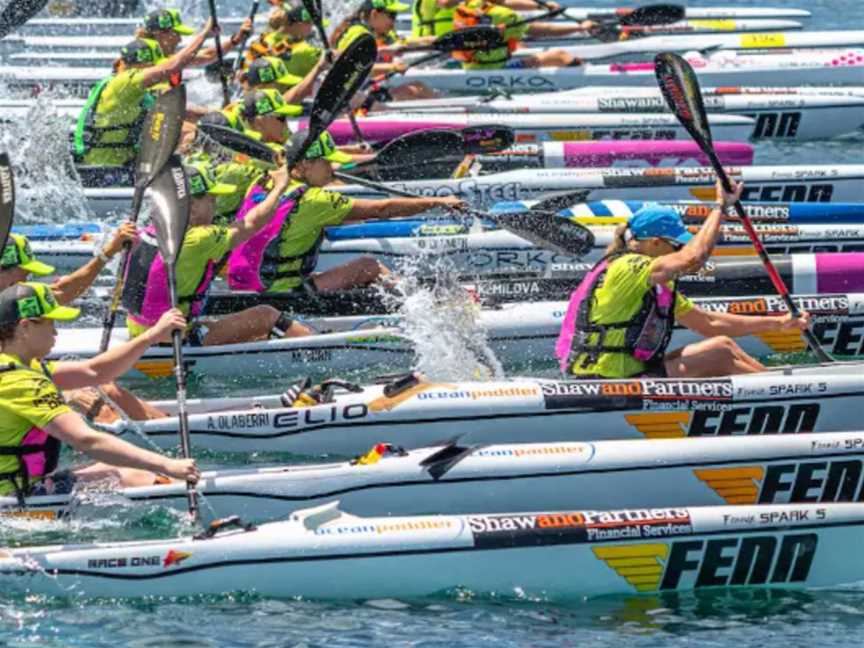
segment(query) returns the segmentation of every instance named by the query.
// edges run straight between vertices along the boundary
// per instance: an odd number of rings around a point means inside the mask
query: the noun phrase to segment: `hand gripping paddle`
[[[655,58],[655,71],[659,86],[668,106],[708,158],[726,192],[732,192],[732,184],[714,149],[710,128],[697,76],[688,62],[679,55],[672,53],[660,53]],[[800,311],[791,298],[787,287],[777,271],[741,203],[737,201],[734,206],[737,214],[764,266],[774,287],[794,317],[800,317]],[[809,329],[803,332],[808,345],[821,363],[834,361],[822,348],[812,331]]]

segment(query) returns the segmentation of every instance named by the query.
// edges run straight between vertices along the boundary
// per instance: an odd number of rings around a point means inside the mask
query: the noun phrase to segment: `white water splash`
[[[58,114],[52,101],[53,97],[43,95],[38,97],[23,118],[3,123],[0,127],[0,150],[9,151],[15,173],[16,195],[16,222],[65,222],[88,219],[89,213],[86,199],[74,168],[69,148],[70,123],[68,118]]]
[[[395,292],[385,295],[385,301],[391,302],[401,318],[400,327],[402,334],[411,340],[416,351],[415,369],[423,373],[428,379],[438,381],[464,381],[500,379],[504,377],[503,368],[488,344],[487,332],[479,322],[480,307],[473,299],[455,280],[451,265],[445,258],[434,258],[432,252],[408,259],[400,265]]]

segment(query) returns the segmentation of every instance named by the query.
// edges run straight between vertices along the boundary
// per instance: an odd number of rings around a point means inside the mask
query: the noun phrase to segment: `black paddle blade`
[[[516,138],[515,132],[511,127],[490,125],[488,126],[475,126],[462,129],[463,149],[465,154],[481,155],[499,152],[512,146]]]
[[[449,53],[453,51],[472,51],[493,49],[506,46],[506,42],[499,30],[488,26],[473,26],[447,33],[438,38],[431,46],[434,50],[444,53]]]
[[[329,125],[337,115],[347,108],[351,98],[363,85],[370,73],[377,57],[377,48],[374,37],[365,33],[351,43],[334,62],[323,81],[314,100],[309,121],[309,136],[308,141],[310,145]]]
[[[575,204],[586,202],[590,195],[590,190],[578,190],[574,191],[566,192],[546,196],[532,207],[532,211],[547,212],[557,212],[567,208]]]
[[[153,206],[150,217],[155,229],[159,249],[165,264],[174,265],[179,257],[189,220],[190,202],[187,178],[180,157],[176,154],[171,156],[166,164],[150,185],[147,194],[150,198]]]
[[[143,124],[139,142],[139,149],[136,159],[135,167],[136,189],[141,191],[149,185],[175,151],[179,142],[186,108],[186,93],[185,86],[181,84],[158,96],[153,108],[149,111]]]
[[[197,128],[199,132],[217,144],[239,154],[276,165],[276,151],[266,144],[251,138],[230,128],[211,124],[198,124]]]
[[[15,202],[15,198],[14,177],[9,156],[5,152],[0,154],[0,254],[4,250],[14,218]]]
[[[661,91],[668,106],[706,155],[713,155],[712,136],[697,76],[688,62],[679,55],[672,53],[660,53],[655,56],[655,72]]]
[[[682,20],[686,17],[686,10],[684,6],[673,4],[656,4],[640,7],[620,17],[620,24],[626,26],[650,26],[670,24]]]
[[[494,220],[500,226],[533,243],[537,246],[554,251],[567,256],[580,257],[585,256],[593,249],[595,240],[592,231],[580,224],[559,216],[555,213],[532,210],[523,212],[496,214]]]
[[[0,14],[0,39],[15,31],[42,10],[47,4],[49,0],[12,0]]]

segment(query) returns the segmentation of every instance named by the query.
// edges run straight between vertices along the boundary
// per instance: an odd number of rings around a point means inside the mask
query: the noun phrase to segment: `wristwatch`
[[[94,257],[100,259],[104,264],[108,264],[110,262],[111,258],[107,256],[102,248],[95,248],[93,254]]]

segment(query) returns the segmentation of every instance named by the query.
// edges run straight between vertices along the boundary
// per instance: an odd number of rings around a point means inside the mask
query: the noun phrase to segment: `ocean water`
[[[89,601],[0,596],[0,646],[56,646],[160,648],[164,646],[200,647],[335,647],[352,646],[472,647],[647,646],[765,646],[861,645],[857,634],[864,629],[864,592],[851,590],[813,592],[740,590],[681,595],[608,597],[563,605],[502,595],[492,598],[462,593],[429,601],[360,601],[350,604],[265,599],[247,594],[178,600]],[[73,523],[0,523],[0,544],[12,544],[177,535],[189,530],[182,517],[154,508],[127,509],[114,503],[97,501],[86,518]],[[758,147],[757,163],[860,163],[864,149],[864,137],[853,135],[841,140],[797,146],[765,144]],[[860,0],[776,1],[772,4],[807,7],[814,15],[807,25],[812,29],[864,29],[864,4]],[[225,384],[205,379],[195,379],[190,387],[196,395],[218,393],[226,389],[273,389],[274,385]],[[169,384],[140,386],[145,393],[167,395],[172,390]],[[238,457],[203,456],[205,466],[237,462]],[[63,206],[62,193],[42,198]],[[26,143],[34,152],[46,153],[45,145]],[[837,561],[860,560],[859,555],[837,555]],[[252,462],[268,461],[274,458],[254,455]],[[748,0],[735,5],[768,5]],[[692,2],[692,6],[720,3]],[[595,5],[613,5],[607,0]]]

